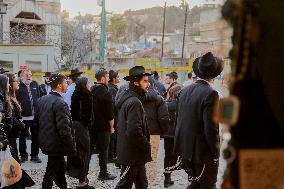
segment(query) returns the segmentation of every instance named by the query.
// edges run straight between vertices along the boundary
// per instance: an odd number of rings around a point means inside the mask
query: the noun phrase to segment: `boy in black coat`
[[[149,86],[148,77],[150,74],[146,73],[144,67],[137,66],[130,69],[130,75],[124,78],[125,80],[130,81],[129,89],[122,92],[116,102],[116,106],[119,112],[118,119],[118,129],[117,152],[117,157],[118,161],[122,166],[121,173],[121,177],[119,182],[116,187],[116,189],[131,189],[134,182],[136,189],[146,189],[148,185],[146,174],[145,164],[151,160],[150,134],[149,131],[146,116],[142,103],[145,99],[145,95]]]
[[[217,174],[218,170],[219,149],[219,125],[213,121],[213,112],[215,103],[218,101],[218,93],[209,86],[222,71],[223,67],[221,62],[218,58],[214,57],[212,53],[208,53],[203,56],[194,60],[193,69],[195,73],[199,78],[195,83],[187,87],[182,90],[179,98],[175,142],[175,147],[174,149],[177,154],[181,156],[185,169],[192,179],[192,182],[188,189],[215,189],[216,187]]]

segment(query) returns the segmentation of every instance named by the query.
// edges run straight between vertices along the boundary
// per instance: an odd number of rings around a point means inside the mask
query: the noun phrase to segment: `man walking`
[[[24,70],[22,73],[22,79],[19,86],[19,90],[16,92],[16,96],[21,106],[22,110],[23,123],[25,124],[25,129],[21,134],[20,138],[19,139],[19,150],[21,158],[21,162],[23,163],[27,161],[28,159],[28,154],[26,150],[27,148],[26,143],[26,139],[29,133],[29,129],[31,132],[31,161],[35,163],[40,163],[42,162],[40,158],[38,156],[39,152],[38,139],[38,131],[33,125],[34,114],[37,108],[38,104],[39,92],[39,88],[38,84],[34,81],[32,79],[32,72],[29,70]]]
[[[195,83],[187,87],[182,90],[179,98],[177,124],[175,140],[175,146],[174,150],[183,160],[183,164],[189,176],[189,180],[191,184],[187,189],[215,189],[216,187],[217,174],[218,170],[219,148],[219,125],[213,121],[213,112],[215,103],[218,101],[218,93],[214,90],[210,86],[214,79],[216,77],[222,72],[223,66],[221,61],[210,52],[195,60],[193,64],[193,70],[199,78]]]
[[[38,109],[35,115],[35,124],[39,130],[39,144],[41,149],[44,154],[48,155],[48,160],[45,174],[43,180],[42,189],[51,189],[54,181],[60,189],[67,189],[67,184],[65,176],[65,163],[64,156],[74,155],[75,151],[74,133],[72,127],[71,115],[69,109],[68,104],[64,101],[63,96],[67,89],[67,81],[65,76],[60,74],[54,74],[50,76],[51,82],[52,91],[50,94],[43,97],[39,100],[39,104]]]
[[[93,97],[93,107],[94,117],[95,133],[90,133],[91,137],[96,137],[96,149],[99,153],[99,160],[100,172],[98,178],[100,180],[114,180],[116,177],[107,172],[108,152],[111,134],[114,132],[114,111],[112,97],[111,93],[110,93],[107,85],[109,80],[109,74],[105,69],[101,68],[96,71],[95,78],[96,76],[97,81],[94,85],[91,90]],[[93,148],[95,144],[91,144],[91,148]]]
[[[130,82],[128,90],[122,91],[116,103],[119,112],[118,119],[118,129],[117,152],[117,157],[118,161],[122,166],[121,172],[121,176],[120,180],[116,186],[116,189],[131,189],[134,182],[136,189],[146,189],[148,186],[145,164],[151,160],[150,134],[145,113],[142,104],[145,99],[145,95],[147,91],[149,86],[149,82],[148,78],[151,74],[145,72],[144,67],[140,66],[135,66],[129,70],[129,76],[125,77],[124,79]]]

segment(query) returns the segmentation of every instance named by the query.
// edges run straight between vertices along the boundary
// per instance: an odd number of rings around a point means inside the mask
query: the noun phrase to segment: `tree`
[[[112,34],[112,37],[114,41],[120,41],[121,39],[124,40],[126,35],[127,23],[126,19],[124,15],[116,14],[110,18],[110,21],[109,30]]]

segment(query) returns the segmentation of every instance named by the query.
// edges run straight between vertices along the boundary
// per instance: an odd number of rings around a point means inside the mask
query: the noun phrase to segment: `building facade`
[[[61,9],[60,0],[4,0],[4,3],[8,3],[7,13],[3,15],[3,27],[1,28],[3,32],[3,37],[0,44],[0,66],[5,68],[16,73],[21,67],[27,67],[34,71],[39,71],[44,72],[49,71],[53,71],[57,69],[57,60],[59,60],[61,56],[61,22],[60,11]]]

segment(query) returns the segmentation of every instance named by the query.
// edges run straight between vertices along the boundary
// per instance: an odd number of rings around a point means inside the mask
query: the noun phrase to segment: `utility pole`
[[[165,30],[166,16],[166,1],[165,4],[164,8],[163,23],[163,27],[162,42],[161,57],[162,60],[164,53],[164,40]]]
[[[183,62],[184,55],[184,51],[185,41],[186,31],[187,19],[188,9],[188,5],[186,4],[185,16],[184,27],[183,39],[182,50],[182,57],[181,58]]]
[[[105,4],[105,0],[100,0],[102,1],[98,4],[102,6],[101,21],[101,27],[100,44],[99,60],[102,64],[103,63],[105,62],[106,48],[106,13]]]

